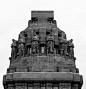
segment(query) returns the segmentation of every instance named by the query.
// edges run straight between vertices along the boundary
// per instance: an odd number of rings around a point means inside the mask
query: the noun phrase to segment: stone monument
[[[57,27],[56,20],[54,20],[54,12],[52,11],[32,11],[31,14],[31,20],[29,20],[28,25],[28,26],[25,30],[21,31],[18,37],[18,40],[13,39],[12,42],[13,40],[11,47],[12,48],[10,60],[10,65],[8,69],[7,70],[7,74],[3,76],[3,83],[4,89],[81,89],[81,88],[83,84],[83,79],[82,75],[79,74],[79,70],[80,69],[76,68],[75,61],[76,59],[74,55],[74,48],[73,39],[67,40],[67,38],[65,32],[61,30]]]

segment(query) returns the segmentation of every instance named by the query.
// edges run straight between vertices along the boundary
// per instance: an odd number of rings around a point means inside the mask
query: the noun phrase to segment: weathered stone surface
[[[65,32],[61,30],[57,27],[56,20],[54,20],[54,12],[52,11],[32,11],[31,14],[31,20],[28,21],[28,27],[24,30],[19,33],[18,40],[13,39],[12,42],[13,40],[12,46],[11,44],[12,52],[11,50],[10,64],[9,68],[7,70],[7,74],[3,76],[3,81],[4,89],[81,89],[83,83],[83,79],[82,75],[79,75],[79,70],[80,69],[76,68],[75,61],[76,59],[74,55],[74,48],[73,39],[69,40],[67,40],[67,37]]]
[[[14,72],[16,73],[11,74],[13,73],[8,73],[10,74],[6,75],[6,80],[9,81],[9,80],[12,81],[12,80],[15,81],[22,81],[22,80],[26,81],[30,80],[28,81],[45,81],[43,80],[49,81],[53,81],[51,82],[58,81],[56,82],[63,81],[73,82],[71,81],[79,83],[81,81],[80,78],[81,76],[78,74],[73,73],[69,72]]]
[[[57,72],[59,73],[55,72],[40,72],[42,73],[38,72],[31,72],[27,73],[28,72],[24,73],[14,73],[13,76],[14,81],[16,79],[21,79],[19,80],[23,79],[34,80],[53,80],[54,79],[59,81],[60,80],[68,80],[72,81],[73,79],[73,74],[71,73],[67,73],[61,72],[63,73]],[[80,81],[80,80],[79,79],[79,81]]]
[[[34,84],[30,83],[29,83],[27,87],[29,88],[27,89],[33,89]]]
[[[15,83],[15,89],[27,89],[27,83]]]
[[[59,89],[71,89],[71,83],[59,83]]]
[[[7,89],[15,89],[15,85],[13,84],[8,84],[7,88],[8,87]]]
[[[26,72],[28,67],[30,72],[33,71],[34,72],[39,71],[43,72],[43,71],[47,72],[52,71],[53,72],[57,71],[57,68],[59,68],[59,73],[60,71],[63,72],[70,72],[71,69],[73,73],[73,70],[74,72],[75,66],[73,61],[69,59],[70,60],[64,60],[66,59],[61,57],[55,56],[32,56],[28,57],[24,57],[19,60],[16,60],[11,63],[11,67],[12,66],[16,67],[16,72],[20,72],[18,71],[22,72]]]

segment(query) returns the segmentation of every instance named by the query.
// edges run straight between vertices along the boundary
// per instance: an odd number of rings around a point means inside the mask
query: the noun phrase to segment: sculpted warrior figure
[[[24,56],[25,54],[25,40],[26,42],[25,32],[23,30],[19,35],[18,48],[18,55],[20,56]]]
[[[48,52],[49,54],[53,54],[54,52],[54,43],[52,41],[48,41],[48,45],[47,43],[48,48]]]
[[[23,30],[19,35],[19,40],[17,41],[24,43],[25,43],[26,37],[25,36],[25,32]]]
[[[24,56],[25,55],[25,51],[24,44],[22,43],[18,43],[18,55],[20,56]]]
[[[38,42],[39,38],[34,31],[33,35],[32,40],[31,50],[32,48],[32,54],[37,54],[38,52]]]
[[[52,34],[52,32],[47,38],[48,42],[47,45],[47,49],[49,54],[53,54],[54,52],[54,38]]]
[[[73,39],[72,39],[68,41],[68,52],[69,58],[74,58],[74,48]]]
[[[27,32],[27,34],[25,46],[25,53],[28,57],[30,54],[31,42],[30,33],[31,32]]]
[[[59,38],[60,50],[60,55],[66,56],[67,54],[67,43],[66,34],[62,31],[60,33],[59,31],[59,36],[58,40]]]
[[[14,39],[12,39],[13,42],[11,46],[12,50],[11,53],[11,57],[13,60],[16,59],[17,55],[17,41]]]
[[[38,52],[37,53],[38,47],[38,42],[37,41],[33,41],[31,46],[32,52],[32,54],[37,54]]]

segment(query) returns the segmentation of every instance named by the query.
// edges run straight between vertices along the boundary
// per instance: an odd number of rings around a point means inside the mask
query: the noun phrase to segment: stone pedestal
[[[15,85],[13,84],[8,84],[8,88],[6,89],[15,89]]]
[[[25,83],[15,83],[15,89],[27,89],[27,84]]]
[[[71,83],[59,83],[59,89],[71,89]]]
[[[33,86],[33,84],[29,83],[31,84],[28,84],[27,88],[28,87],[27,89],[34,89]]]
[[[45,86],[45,84],[43,83],[41,83],[41,88],[39,89],[46,89]]]
[[[7,89],[7,85],[6,86],[5,84],[4,89]]]
[[[52,83],[46,83],[46,89],[52,89]]]
[[[17,72],[13,73],[9,73],[5,76],[4,81],[4,86],[6,86],[7,84],[8,88],[6,89],[80,89],[81,86],[83,82],[81,80],[82,76],[81,78],[81,75],[75,73],[67,72]]]
[[[77,84],[73,84],[72,87],[72,89],[79,89],[79,85]]]
[[[34,83],[34,89],[40,89],[40,83]]]
[[[59,87],[58,83],[54,84],[56,83],[53,84],[53,89],[59,89]]]

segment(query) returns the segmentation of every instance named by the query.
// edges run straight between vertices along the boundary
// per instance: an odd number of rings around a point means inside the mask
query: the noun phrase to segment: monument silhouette
[[[31,20],[28,21],[28,27],[24,30],[19,33],[18,40],[12,39],[11,50],[11,57],[9,58],[10,62],[9,69],[8,67],[6,75],[3,76],[3,83],[4,89],[81,89],[81,88],[83,84],[83,79],[82,75],[79,74],[79,70],[76,66],[75,61],[76,59],[74,55],[74,48],[73,39],[67,40],[67,38],[65,32],[59,29],[57,26],[56,20],[54,20],[54,12],[52,11],[32,11],[31,14]]]

